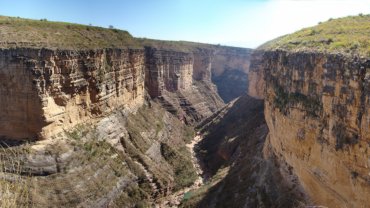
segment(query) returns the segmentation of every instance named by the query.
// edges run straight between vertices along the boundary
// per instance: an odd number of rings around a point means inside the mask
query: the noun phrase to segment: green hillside
[[[336,19],[331,19],[325,22],[319,24],[313,27],[305,28],[295,33],[283,36],[268,42],[260,47],[260,49],[273,50],[282,49],[280,50],[297,51],[317,51],[334,53],[337,52],[348,54],[356,54],[370,56],[370,15],[360,15],[358,16],[352,16]]]
[[[126,31],[115,29],[109,29],[98,27],[76,24],[60,22],[52,22],[45,19],[39,20],[34,20],[12,17],[0,16],[0,48],[12,48],[19,47],[40,48],[45,47],[43,48],[75,49],[85,49],[108,48],[116,47],[115,48],[137,47],[137,41]]]

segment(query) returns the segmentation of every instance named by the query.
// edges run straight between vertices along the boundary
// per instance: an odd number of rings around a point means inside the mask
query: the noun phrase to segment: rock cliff
[[[211,115],[223,106],[223,101],[227,102],[241,95],[246,92],[247,85],[247,75],[249,71],[249,61],[250,49],[204,45],[198,45],[194,46],[189,43],[184,47],[188,50],[179,50],[167,45],[146,47],[146,86],[151,97],[157,99],[167,109],[188,124],[196,123]]]
[[[0,184],[1,206],[9,200],[16,207],[48,207],[149,207],[168,202],[166,196],[192,185],[197,176],[192,163],[192,158],[185,145],[194,137],[193,126],[184,124],[195,124],[223,107],[224,103],[218,94],[216,86],[212,81],[212,74],[218,72],[215,76],[222,77],[225,71],[239,70],[243,75],[248,72],[245,58],[248,53],[238,56],[239,51],[250,50],[215,46],[206,44],[150,40],[143,43],[125,31],[73,24],[30,20],[0,16],[0,144]],[[220,87],[233,89],[232,85],[216,83]],[[244,77],[240,83],[246,86]],[[232,96],[240,96],[237,92]]]
[[[0,75],[1,81],[0,94],[2,98],[0,103],[1,110],[0,131],[1,136],[19,139],[26,139],[47,138],[75,125],[111,112],[119,107],[136,108],[142,105],[144,98],[144,79],[145,55],[143,51],[132,49],[107,49],[83,51],[57,51],[42,49],[5,49],[0,51]]]
[[[30,139],[45,138],[93,118],[99,117],[120,107],[133,108],[141,107],[144,97],[144,85],[153,99],[157,98],[165,107],[187,123],[197,122],[213,113],[223,105],[211,80],[211,69],[214,50],[200,49],[193,53],[158,49],[148,47],[144,50],[140,49],[109,49],[78,51],[38,49],[1,49],[0,76],[3,84],[0,89],[2,98],[0,105],[4,110],[0,112],[2,117],[0,130],[1,136],[19,139]]]
[[[370,154],[369,150],[370,134],[370,56],[366,55],[366,45],[361,44],[355,48],[346,48],[341,36],[333,36],[332,41],[319,44],[307,41],[303,47],[304,33],[308,30],[317,32],[306,34],[309,40],[318,35],[315,41],[323,40],[324,33],[328,38],[332,34],[337,34],[335,25],[339,23],[344,27],[349,27],[348,36],[355,42],[368,41],[368,35],[364,40],[362,34],[369,34],[369,30],[362,26],[369,24],[369,16],[361,16],[333,20],[313,28],[305,29],[295,34],[278,39],[261,47],[261,51],[257,52],[252,60],[249,93],[253,96],[265,99],[265,117],[269,130],[269,142],[273,153],[281,161],[285,161],[292,169],[292,173],[297,176],[304,189],[315,204],[331,207],[369,207],[368,199],[370,192]],[[359,31],[353,34],[349,31]]]
[[[248,78],[250,61],[252,50],[243,48],[231,47],[218,46],[215,50],[215,54],[212,60],[212,82],[217,86],[217,90],[220,96],[223,100],[226,103],[244,94],[248,91]]]
[[[4,201],[9,198],[15,198],[14,207],[137,207],[153,207],[158,199],[182,188],[191,185],[197,176],[190,160],[190,154],[186,148],[185,143],[192,139],[194,134],[192,128],[186,126],[174,116],[162,108],[157,103],[145,101],[143,106],[135,112],[128,109],[116,110],[93,124],[89,123],[80,124],[67,131],[61,132],[52,139],[40,141],[33,143],[11,146],[1,146],[0,153],[0,185],[0,193]]]
[[[209,52],[205,54],[193,52],[186,52],[167,49],[159,49],[151,47],[146,47],[146,80],[145,84],[152,99],[155,99],[159,102],[169,111],[188,124],[199,122],[203,118],[209,116],[223,105],[223,103],[210,79],[211,70],[210,69],[212,55],[212,51],[205,49],[198,49]]]

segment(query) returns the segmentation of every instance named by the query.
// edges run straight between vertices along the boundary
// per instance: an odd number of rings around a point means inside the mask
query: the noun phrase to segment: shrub
[[[167,162],[173,166],[175,175],[175,180],[176,184],[174,188],[175,190],[176,191],[184,187],[189,186],[194,182],[197,176],[197,175],[194,168],[192,163],[185,154],[186,153],[183,153],[188,151],[186,149],[180,150],[176,150],[172,148],[167,144],[165,143],[161,143],[161,153]]]
[[[299,104],[303,106],[303,107],[307,112],[308,115],[314,117],[318,117],[322,110],[322,106],[319,99],[312,98],[298,92],[290,93],[285,91],[282,87],[277,84],[273,85],[275,92],[274,103],[273,101],[274,106],[280,110],[280,112],[284,113],[286,115],[288,112],[289,107]]]
[[[332,131],[336,139],[336,145],[335,147],[336,151],[341,150],[347,145],[353,145],[358,143],[359,139],[358,135],[357,134],[353,134],[347,131],[347,129],[345,125],[341,123],[339,123],[334,125]]]

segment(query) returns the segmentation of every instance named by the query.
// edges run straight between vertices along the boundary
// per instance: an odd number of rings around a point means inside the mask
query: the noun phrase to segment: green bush
[[[296,92],[292,93],[287,92],[280,86],[276,84],[276,85],[273,86],[275,91],[274,103],[273,103],[275,107],[279,109],[279,111],[285,114],[287,114],[290,107],[300,104],[306,110],[308,115],[314,117],[319,117],[322,111],[322,106],[320,100],[313,98],[307,96],[301,93]]]
[[[194,168],[189,156],[186,155],[187,150],[184,148],[185,149],[176,150],[172,148],[167,144],[165,143],[161,143],[161,153],[167,162],[173,166],[175,175],[175,180],[176,184],[174,188],[175,191],[193,184],[197,177],[197,175]]]

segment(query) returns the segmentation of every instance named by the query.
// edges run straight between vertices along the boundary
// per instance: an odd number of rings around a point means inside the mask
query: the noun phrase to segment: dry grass
[[[77,50],[84,50],[108,48],[142,48],[146,46],[154,47],[160,49],[184,52],[190,52],[207,49],[212,50],[224,47],[223,46],[183,41],[168,41],[143,38],[135,38],[127,31],[111,28],[111,29],[100,27],[63,22],[56,22],[45,20],[47,19],[36,20],[14,17],[0,16],[0,48],[17,48],[21,47],[26,48],[39,48]]]
[[[11,17],[0,16],[0,48],[7,48],[22,47],[35,48],[68,49],[87,49],[110,48],[118,48],[137,47],[136,40],[126,31],[115,29],[109,29],[98,27],[61,22],[54,22],[43,20],[35,20]]]
[[[20,154],[18,151],[16,151],[10,147],[2,147],[0,150],[0,207],[3,208],[29,207],[31,207],[29,203],[29,181],[26,176],[21,176],[22,170],[22,164]]]
[[[370,15],[360,15],[358,16],[352,16],[336,19],[331,19],[325,22],[319,24],[313,27],[305,28],[292,34],[286,35],[268,42],[260,47],[260,49],[274,50],[278,49],[285,50],[311,50],[325,52],[337,52],[347,54],[358,54],[368,56],[370,56],[370,40],[369,36],[370,32]]]

